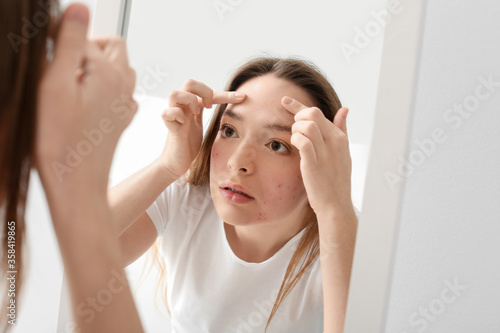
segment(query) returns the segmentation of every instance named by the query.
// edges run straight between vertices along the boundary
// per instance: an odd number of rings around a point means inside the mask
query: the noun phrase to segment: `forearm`
[[[157,160],[125,180],[108,191],[108,198],[114,223],[116,232],[120,234],[128,228],[155,200],[176,178],[170,175],[162,164]]]
[[[348,208],[337,209],[318,217],[318,221],[320,242],[320,255],[323,286],[324,306],[324,333],[338,333],[343,332],[353,257],[357,226],[357,218],[351,204]]]
[[[105,193],[100,196],[93,192],[81,191],[77,194],[56,190],[47,190],[47,194],[54,227],[57,237],[64,265],[70,292],[74,320],[80,332],[143,332],[142,327],[121,261],[121,254],[113,226],[110,222],[111,216]]]
[[[122,263],[117,240],[112,229],[97,227],[100,226],[109,225],[108,221],[110,214],[99,214],[91,213],[86,216],[77,217],[73,222],[75,225],[69,228],[60,228],[57,233],[70,292],[73,312],[73,317],[81,332],[143,332],[142,328]]]

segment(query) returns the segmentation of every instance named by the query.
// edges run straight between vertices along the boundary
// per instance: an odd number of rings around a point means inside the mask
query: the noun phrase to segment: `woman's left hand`
[[[292,127],[291,143],[299,150],[301,158],[300,167],[309,202],[316,215],[326,214],[337,209],[345,209],[352,206],[351,195],[351,168],[352,168],[346,124],[348,109],[344,107],[338,110],[333,123],[327,119],[318,107],[308,107],[286,95],[282,100],[282,105],[294,115],[295,122]]]

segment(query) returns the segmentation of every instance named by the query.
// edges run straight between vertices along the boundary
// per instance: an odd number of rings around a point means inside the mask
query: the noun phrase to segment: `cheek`
[[[267,178],[264,182],[267,188],[264,193],[265,199],[263,203],[265,206],[272,207],[284,206],[291,210],[299,204],[303,200],[306,195],[305,188],[299,171],[288,173],[279,172],[281,173],[276,173],[274,177],[265,177]]]
[[[301,176],[290,178],[282,177],[268,180],[265,184],[267,189],[263,194],[263,201],[257,215],[257,221],[264,222],[281,218],[290,214],[303,206],[307,199],[307,195],[302,180]]]
[[[225,158],[224,153],[220,146],[220,145],[215,142],[214,143],[212,147],[210,162],[210,173],[218,171],[225,165],[225,161],[224,158]]]

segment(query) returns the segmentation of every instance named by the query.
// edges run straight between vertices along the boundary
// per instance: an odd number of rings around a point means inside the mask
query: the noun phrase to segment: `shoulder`
[[[186,182],[181,178],[180,180],[172,184],[172,190],[176,195],[177,200],[176,201],[177,206],[173,207],[176,211],[178,216],[185,220],[191,221],[194,220],[199,220],[199,216],[208,208],[206,207],[213,205],[209,185],[196,186]]]
[[[212,206],[213,206],[209,186],[195,186],[186,182],[183,176],[180,179],[171,184],[164,190],[150,207],[146,211],[149,216],[157,228],[158,234],[162,235],[167,232],[172,232],[172,229],[176,229],[199,223],[204,212]]]
[[[176,211],[188,211],[197,208],[201,204],[205,204],[211,200],[210,190],[208,185],[196,186],[187,182],[185,177],[181,177],[176,181],[169,185],[160,195],[157,200],[158,203],[167,205],[170,208]]]

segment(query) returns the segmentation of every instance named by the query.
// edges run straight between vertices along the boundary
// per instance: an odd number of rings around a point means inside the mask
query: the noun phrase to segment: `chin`
[[[218,216],[225,222],[231,225],[239,226],[244,225],[252,224],[251,219],[248,213],[238,207],[231,204],[225,202],[220,198],[214,199],[214,203]]]

